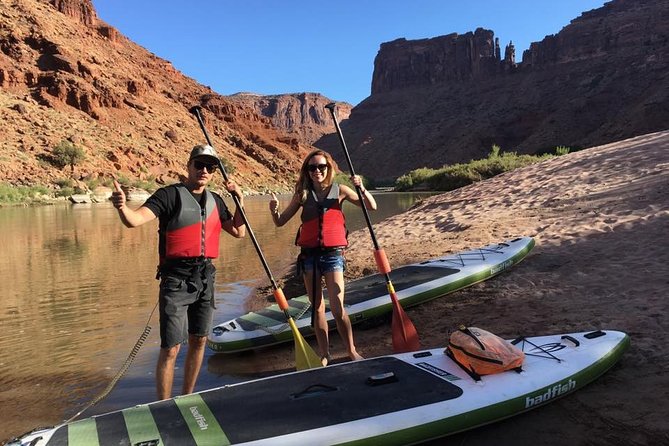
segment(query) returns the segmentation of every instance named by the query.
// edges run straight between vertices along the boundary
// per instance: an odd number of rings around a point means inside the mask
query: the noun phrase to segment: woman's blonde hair
[[[302,164],[297,182],[295,188],[295,194],[299,194],[301,198],[300,202],[303,203],[306,199],[308,193],[313,187],[313,183],[308,170],[308,166],[311,159],[316,156],[322,156],[326,159],[327,169],[323,184],[326,188],[331,185],[335,176],[333,159],[329,153],[322,150],[317,149],[308,154]]]

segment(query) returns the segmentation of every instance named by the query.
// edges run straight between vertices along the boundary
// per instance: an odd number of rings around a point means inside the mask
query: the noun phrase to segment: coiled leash
[[[69,423],[78,417],[84,412],[98,403],[107,396],[113,389],[117,383],[123,376],[125,374],[137,355],[140,349],[148,337],[152,329],[150,322],[156,309],[158,306],[158,300],[150,314],[144,329],[124,363],[111,381],[103,391],[103,392],[96,397],[87,405],[73,416],[63,422],[65,423]]]

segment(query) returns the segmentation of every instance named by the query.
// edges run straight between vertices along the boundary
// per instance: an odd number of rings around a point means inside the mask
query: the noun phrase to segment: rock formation
[[[375,61],[371,96],[353,108],[350,118],[341,125],[357,172],[381,180],[389,180],[418,167],[436,167],[486,156],[494,143],[506,151],[537,153],[554,150],[555,146],[566,146],[574,150],[665,129],[669,123],[669,0],[614,0],[573,20],[558,33],[533,44],[523,52],[521,63],[514,62],[515,48],[511,43],[505,47],[504,58],[492,31],[480,29],[463,35],[451,34],[436,38],[411,41],[401,39],[382,44]],[[342,161],[336,136],[329,135],[316,142],[317,146],[330,150]]]
[[[154,180],[161,184],[175,181],[184,171],[184,165],[191,146],[204,141],[199,125],[188,110],[192,105],[201,104],[211,138],[219,151],[232,168],[232,176],[247,190],[290,189],[302,158],[312,148],[300,135],[277,126],[252,105],[219,95],[177,71],[170,62],[157,57],[124,37],[114,28],[99,20],[90,0],[12,0],[0,3],[0,114],[3,124],[0,128],[0,166],[2,181],[17,185],[43,184],[51,187],[67,178],[79,184],[93,183],[113,176],[133,181]],[[54,147],[62,141],[70,141],[84,150],[86,157],[72,172],[54,167],[49,161]],[[320,136],[314,123],[312,139]]]
[[[267,117],[272,121],[273,125],[289,134],[293,134],[300,140],[310,144],[327,134],[334,132],[335,128],[330,115],[324,107],[333,101],[318,93],[301,93],[263,96],[251,93],[238,93],[228,97],[231,101],[241,103],[253,109],[258,115]],[[344,102],[337,102],[337,114],[340,120],[346,120],[350,114],[351,105]]]
[[[372,81],[372,95],[418,86],[426,86],[451,82],[468,81],[493,77],[503,71],[510,61],[500,59],[499,48],[492,31],[479,28],[474,32],[461,35],[455,33],[434,38],[408,41],[404,38],[382,44],[374,63],[374,71]]]

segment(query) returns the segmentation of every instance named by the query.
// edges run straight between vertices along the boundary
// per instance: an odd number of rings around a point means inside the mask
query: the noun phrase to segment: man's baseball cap
[[[213,162],[218,163],[219,161],[218,155],[213,147],[209,145],[204,144],[202,145],[196,145],[191,151],[189,159],[189,162],[195,158],[209,158]]]

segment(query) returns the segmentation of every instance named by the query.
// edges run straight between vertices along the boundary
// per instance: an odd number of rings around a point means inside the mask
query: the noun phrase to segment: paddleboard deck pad
[[[441,349],[398,354],[289,373],[235,384],[105,414],[29,434],[8,444],[19,446],[131,445],[135,446],[160,445],[255,445],[402,445],[425,441],[470,429],[527,411],[563,397],[593,381],[616,363],[629,344],[629,337],[623,332],[598,330],[593,332],[519,338],[511,341],[526,353],[521,372],[511,371],[484,376],[477,383]]]
[[[504,271],[522,260],[536,244],[531,237],[522,237],[508,241],[400,267],[391,271],[390,276],[398,299],[404,309],[450,293],[490,278]],[[216,325],[209,334],[207,344],[215,352],[233,353],[291,341],[294,337],[285,315],[276,303],[259,311],[248,313],[240,317]],[[375,274],[348,282],[346,286],[345,307],[352,324],[367,321],[392,312],[392,305],[384,275]],[[303,336],[310,336],[314,333],[310,324],[311,314],[308,296],[304,295],[288,300],[289,312]],[[325,290],[326,318],[330,329],[337,327],[330,311]]]

